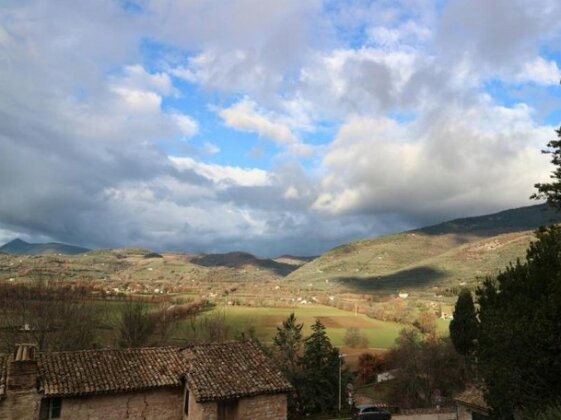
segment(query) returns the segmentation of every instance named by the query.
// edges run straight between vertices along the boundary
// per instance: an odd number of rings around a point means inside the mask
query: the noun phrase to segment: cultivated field
[[[399,331],[405,326],[397,323],[380,321],[362,314],[358,314],[323,305],[310,304],[293,308],[274,308],[234,306],[216,307],[213,312],[223,313],[228,323],[236,330],[243,330],[254,326],[257,336],[265,342],[269,344],[276,333],[276,328],[294,311],[298,322],[304,324],[303,335],[307,336],[311,333],[310,327],[318,318],[326,327],[327,333],[334,345],[339,347],[344,345],[344,336],[347,328],[354,327],[367,336],[369,343],[369,347],[386,349],[392,347]]]

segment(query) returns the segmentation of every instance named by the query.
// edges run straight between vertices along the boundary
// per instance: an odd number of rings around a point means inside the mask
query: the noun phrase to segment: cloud
[[[465,109],[452,106],[432,115],[404,125],[387,118],[356,118],[343,125],[324,158],[325,174],[320,192],[314,206],[317,210],[333,214],[374,215],[388,213],[398,214],[413,225],[437,221],[445,217],[473,215],[527,204],[535,182],[547,179],[547,158],[540,154],[539,145],[545,144],[554,128],[536,126],[531,119],[531,109],[523,105],[511,109],[492,105],[483,98],[479,106]]]
[[[188,137],[194,136],[198,131],[198,124],[192,117],[176,112],[171,114],[172,119],[180,130],[182,134]]]
[[[122,75],[114,78],[122,90],[123,89],[138,91],[151,91],[159,94],[168,96],[176,92],[176,91],[168,74],[163,72],[150,73],[142,66],[138,64],[124,66]]]
[[[270,68],[251,52],[239,49],[226,51],[222,51],[218,49],[207,49],[197,55],[190,58],[186,66],[175,67],[171,71],[175,76],[190,82],[198,84],[207,88],[227,92],[246,92],[261,93],[265,95],[269,95],[276,90],[283,80],[282,72]]]
[[[284,148],[290,156],[311,156],[315,150],[313,146],[305,144],[296,136],[292,127],[300,127],[309,128],[309,121],[298,101],[287,101],[282,104],[284,108],[293,115],[280,114],[273,112],[267,112],[258,108],[256,103],[248,98],[245,98],[240,101],[227,108],[219,109],[219,114],[226,125],[240,131],[255,133],[262,137],[273,141],[278,145]]]
[[[517,77],[517,79],[523,82],[533,82],[545,85],[554,85],[559,84],[561,77],[561,71],[555,61],[550,60],[546,60],[542,57],[538,57],[530,62],[526,63],[523,68],[521,73]]]
[[[220,152],[220,148],[216,145],[212,143],[208,142],[205,142],[202,148],[202,153],[208,155],[212,155],[216,154]]]
[[[275,121],[275,117],[270,115],[264,115],[256,110],[256,103],[246,98],[241,101],[228,108],[220,110],[219,114],[227,125],[233,128],[243,131],[254,132],[266,138],[273,140],[281,145],[287,145],[300,142],[288,126],[279,122]]]
[[[357,50],[353,49],[342,49],[318,55],[312,65],[303,68],[300,75],[299,95],[311,102],[317,118],[334,118],[343,119],[350,115],[359,114],[385,113],[400,102],[400,95],[415,70],[419,65],[419,60],[414,52],[396,51],[388,52],[382,49],[372,48],[362,48]]]
[[[376,26],[368,28],[367,32],[370,41],[382,47],[391,48],[416,45],[428,41],[434,33],[428,27],[414,21],[409,20],[396,27]]]
[[[183,63],[174,67],[173,75],[201,85],[205,88],[228,92],[249,93],[262,97],[269,97],[287,82],[287,73],[297,71],[302,62],[306,61],[310,49],[330,42],[330,27],[322,12],[322,2],[318,0],[303,1],[295,0],[241,0],[224,2],[219,0],[204,1],[198,0],[186,2],[167,0],[159,0],[148,2],[147,12],[154,16],[154,35],[158,38],[197,53]]]
[[[345,241],[462,216],[526,204],[534,183],[547,178],[547,158],[538,152],[554,134],[542,117],[559,107],[552,86],[559,80],[559,2],[552,0],[510,2],[403,0],[392,2],[346,2],[233,0],[143,1],[133,14],[111,0],[66,2],[2,2],[0,15],[0,238],[18,234],[28,239],[54,239],[89,246],[144,246],[152,248],[203,251],[249,250],[264,256],[285,253],[315,254]],[[259,139],[243,145],[235,143],[235,132],[250,132],[276,145],[270,162]],[[505,96],[487,89],[486,83],[497,79],[505,88]],[[550,97],[545,112],[533,103],[539,94]],[[256,158],[254,168],[244,160],[252,152]],[[220,136],[227,131],[229,144]]]
[[[178,170],[192,170],[196,173],[208,179],[217,184],[235,185],[244,186],[262,186],[271,184],[271,175],[265,171],[258,169],[246,169],[238,167],[203,163],[187,157],[170,157],[171,161]]]
[[[526,63],[538,56],[542,45],[556,36],[560,27],[559,16],[561,9],[559,2],[552,0],[540,0],[531,2],[503,0],[488,2],[484,0],[458,0],[445,4],[438,31],[437,40],[441,54],[448,56],[450,60],[460,60],[469,62],[470,70],[483,76],[509,74],[522,63]]]

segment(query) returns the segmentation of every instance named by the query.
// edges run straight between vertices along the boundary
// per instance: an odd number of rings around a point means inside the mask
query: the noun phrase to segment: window
[[[61,417],[61,413],[62,399],[60,398],[45,398],[41,400],[39,420],[43,420],[54,419],[58,419]]]

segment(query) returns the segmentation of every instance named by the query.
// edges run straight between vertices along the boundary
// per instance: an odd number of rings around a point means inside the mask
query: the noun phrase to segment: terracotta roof
[[[187,369],[184,358],[179,354],[179,348],[171,347],[162,347],[158,348],[149,348],[92,350],[38,353],[38,363],[41,387],[46,396],[72,396],[123,392],[147,389],[165,386],[181,386],[181,377]]]
[[[292,389],[289,383],[255,343],[248,341],[242,342],[231,342],[220,344],[214,344],[198,345],[185,348],[182,352],[188,361],[190,366],[187,376],[187,383],[197,402],[230,399],[263,394],[285,393]]]
[[[456,401],[474,408],[479,409],[483,411],[488,411],[489,407],[486,402],[484,398],[484,392],[481,387],[471,386],[461,393],[455,397]]]
[[[6,384],[7,362],[7,357],[4,355],[0,354],[0,400],[4,399],[5,394]]]

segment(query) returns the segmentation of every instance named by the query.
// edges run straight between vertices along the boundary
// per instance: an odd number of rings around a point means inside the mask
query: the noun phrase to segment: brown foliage
[[[436,333],[436,316],[434,312],[428,311],[424,311],[419,314],[413,325],[419,329],[422,333],[434,336]]]
[[[428,407],[434,404],[433,397],[437,389],[443,397],[451,397],[460,390],[465,382],[465,376],[466,372],[464,359],[456,352],[448,339],[444,339],[429,335],[425,340],[416,329],[403,329],[397,340],[397,347],[391,350],[387,355],[387,366],[391,369],[395,369],[394,375],[395,379],[391,381],[389,393],[391,402],[405,408],[411,408]]]
[[[356,380],[358,385],[362,385],[374,382],[376,381],[377,374],[381,372],[383,364],[383,360],[381,356],[375,355],[368,353],[364,353],[359,356],[358,363]]]
[[[27,285],[0,284],[0,347],[5,351],[11,351],[16,342],[32,342],[37,344],[41,350],[50,350],[54,351],[83,349],[91,347],[95,340],[95,330],[101,316],[100,311],[88,298],[89,291],[86,287],[66,286],[53,282],[49,284]]]

